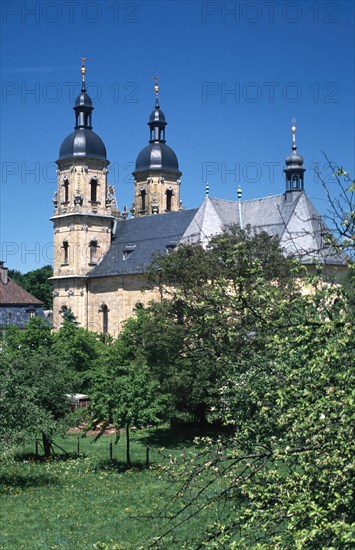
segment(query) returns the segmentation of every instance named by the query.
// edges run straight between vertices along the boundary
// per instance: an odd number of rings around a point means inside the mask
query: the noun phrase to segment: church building
[[[343,270],[344,258],[337,255],[323,241],[328,230],[304,190],[304,159],[297,151],[295,126],[292,127],[292,149],[285,166],[285,186],[283,194],[253,200],[241,201],[241,191],[236,202],[209,197],[207,188],[205,200],[198,208],[185,210],[180,199],[180,182],[181,172],[176,154],[166,143],[166,119],[159,102],[159,86],[155,83],[155,106],[149,118],[149,143],[137,156],[134,172],[133,203],[129,213],[126,207],[120,213],[116,205],[114,188],[107,182],[109,162],[103,140],[92,130],[92,112],[94,108],[86,89],[85,77],[86,69],[83,63],[81,92],[74,103],[75,129],[61,144],[58,161],[58,186],[53,199],[54,213],[52,220],[54,224],[53,324],[55,329],[61,325],[63,310],[71,308],[81,327],[98,332],[117,336],[125,320],[131,316],[137,303],[146,304],[160,297],[158,289],[144,290],[145,282],[144,275],[155,253],[168,253],[181,243],[198,243],[207,244],[211,237],[234,225],[244,228],[249,225],[256,231],[264,230],[273,235],[278,235],[285,253],[299,257],[303,263],[310,264],[316,261],[326,265],[330,271]]]

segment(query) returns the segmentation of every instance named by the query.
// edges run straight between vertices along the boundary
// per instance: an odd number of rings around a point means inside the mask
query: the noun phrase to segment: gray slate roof
[[[176,246],[197,212],[197,208],[178,212],[170,212],[157,215],[144,216],[118,222],[113,241],[110,248],[97,266],[88,274],[88,278],[102,277],[116,275],[139,274],[145,272],[151,263],[154,256],[157,252],[166,253],[167,248]]]
[[[173,247],[180,243],[199,243],[206,246],[212,236],[219,234],[232,225],[240,225],[238,202],[215,198],[206,197],[200,208],[140,217],[118,222],[112,245],[99,264],[88,274],[89,278],[117,275],[140,274],[146,271],[156,253],[165,253],[169,246]],[[243,228],[249,225],[256,231],[265,231],[280,238],[280,243],[287,254],[298,257],[304,263],[318,262],[334,265],[345,265],[347,256],[338,253],[324,244],[324,235],[330,232],[304,191],[300,191],[241,202]]]
[[[45,319],[46,317],[42,307],[28,306],[29,307],[21,306],[0,306],[0,328],[5,328],[8,326],[16,325],[23,329],[26,324],[30,318],[30,314],[34,313],[36,317],[41,317],[39,318]]]
[[[258,231],[265,231],[280,238],[280,242],[286,253],[300,258],[303,263],[309,263],[315,260],[323,263],[341,265],[345,263],[346,258],[344,254],[339,254],[324,243],[324,237],[329,230],[304,191],[300,191],[241,202],[241,210],[243,227],[249,226]],[[239,206],[238,202],[206,197],[203,203],[182,238],[180,242],[200,242],[206,245],[212,236],[233,225],[240,226]]]

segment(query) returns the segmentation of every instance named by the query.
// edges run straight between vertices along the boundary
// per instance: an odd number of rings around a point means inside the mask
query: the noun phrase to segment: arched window
[[[293,189],[297,189],[299,185],[299,177],[296,175],[294,175],[292,179],[292,187]]]
[[[98,183],[97,179],[92,179],[90,183],[91,187],[90,198],[91,203],[96,203],[97,201],[97,191]]]
[[[168,189],[166,192],[166,211],[171,211],[172,205],[172,199],[173,193],[172,189]]]
[[[62,245],[63,251],[63,264],[66,265],[69,263],[69,245],[67,240],[63,241],[63,247]]]
[[[108,332],[108,308],[106,304],[103,304],[102,307],[103,318],[102,325],[102,330],[104,335],[106,335]]]
[[[90,256],[89,263],[92,264],[96,264],[98,260],[97,254],[98,252],[98,244],[96,240],[97,239],[92,239],[89,246],[90,248]]]
[[[68,203],[69,201],[69,183],[68,179],[65,179],[63,185],[64,192],[63,201],[64,203]]]

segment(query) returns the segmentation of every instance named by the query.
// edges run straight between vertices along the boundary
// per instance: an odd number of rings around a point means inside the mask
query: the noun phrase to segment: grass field
[[[159,478],[159,470],[165,459],[158,449],[164,447],[166,454],[178,455],[186,448],[193,447],[194,431],[180,431],[161,428],[135,431],[131,443],[132,469],[125,468],[125,440],[123,434],[117,446],[113,445],[113,460],[109,461],[109,443],[115,439],[106,436],[94,443],[91,437],[80,439],[80,457],[75,456],[78,440],[77,435],[69,435],[63,439],[55,439],[56,443],[72,454],[64,460],[63,455],[48,461],[33,461],[34,442],[18,450],[17,460],[0,470],[1,493],[0,520],[0,548],[8,550],[51,549],[69,548],[74,549],[114,549],[131,549],[148,548],[152,537],[158,533],[162,524],[161,513],[177,489]],[[185,527],[188,536],[188,530],[204,529],[200,521]],[[150,448],[150,468],[146,468],[146,445]],[[178,543],[170,542],[168,548],[182,548]]]

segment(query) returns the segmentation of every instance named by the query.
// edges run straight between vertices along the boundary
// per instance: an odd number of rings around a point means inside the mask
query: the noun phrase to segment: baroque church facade
[[[248,225],[258,231],[264,230],[273,235],[278,235],[286,254],[298,255],[302,262],[310,264],[319,261],[333,271],[342,269],[345,260],[324,244],[325,226],[304,190],[304,176],[303,157],[297,153],[296,128],[292,126],[292,152],[286,159],[285,174],[286,190],[279,195],[249,201],[230,201],[208,197],[208,190],[205,199],[199,208],[184,210],[180,198],[180,170],[176,154],[166,143],[166,120],[159,103],[159,87],[155,84],[155,105],[148,122],[150,135],[149,144],[138,154],[134,171],[134,201],[129,214],[126,208],[120,213],[116,206],[113,187],[108,184],[108,160],[104,143],[92,129],[92,101],[86,90],[85,76],[86,68],[82,64],[82,89],[74,104],[75,130],[62,141],[57,162],[58,184],[53,200],[55,213],[51,219],[54,224],[53,325],[56,330],[61,324],[63,311],[70,308],[76,317],[79,325],[90,330],[117,336],[125,320],[131,316],[137,303],[146,304],[161,297],[158,289],[144,290],[145,282],[144,275],[156,252],[167,253],[182,243],[207,243],[212,236],[235,224],[244,227]]]

